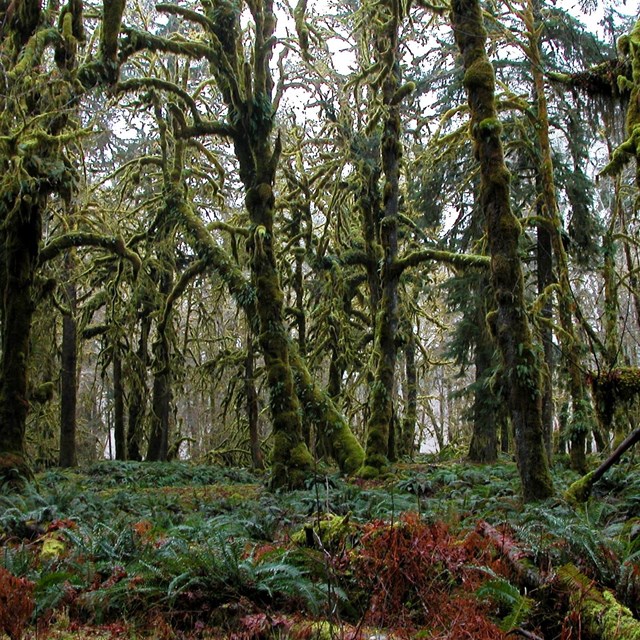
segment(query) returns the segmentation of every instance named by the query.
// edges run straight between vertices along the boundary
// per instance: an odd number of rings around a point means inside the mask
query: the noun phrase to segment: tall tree
[[[58,16],[42,10],[40,0],[25,0],[11,5],[3,4],[1,10],[0,52],[6,84],[1,101],[0,134],[5,142],[0,167],[2,175],[2,198],[0,202],[0,261],[0,288],[2,292],[0,308],[0,326],[2,345],[0,352],[0,476],[29,473],[25,449],[25,424],[29,406],[27,362],[30,331],[34,308],[34,289],[43,232],[43,218],[49,197],[54,193],[68,198],[74,188],[74,170],[64,151],[65,144],[81,135],[71,117],[81,94],[98,83],[113,82],[117,74],[117,42],[125,0],[104,2],[99,55],[95,61],[81,67],[77,60],[78,43],[85,39],[82,0],[69,0]],[[54,53],[53,60],[47,51],[52,49]],[[57,26],[50,25],[59,17]]]
[[[554,493],[543,442],[540,383],[540,367],[532,339],[526,311],[522,268],[518,248],[521,226],[510,207],[509,173],[505,164],[503,149],[500,137],[502,128],[496,112],[494,71],[486,52],[486,33],[478,0],[454,0],[451,4],[451,16],[456,42],[461,52],[465,74],[463,82],[468,95],[474,150],[480,166],[481,182],[478,197],[482,212],[485,217],[491,263],[491,282],[496,300],[496,310],[490,314],[489,322],[501,352],[505,373],[510,411],[515,437],[515,446],[524,499],[528,501],[545,499]]]

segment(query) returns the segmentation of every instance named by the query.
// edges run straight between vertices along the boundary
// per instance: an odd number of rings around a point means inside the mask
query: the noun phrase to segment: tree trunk
[[[77,465],[76,433],[77,378],[77,354],[78,350],[77,333],[77,325],[75,317],[76,303],[76,288],[74,283],[70,281],[65,286],[66,300],[70,312],[63,315],[61,359],[60,406],[61,421],[60,428],[60,442],[59,463],[60,467],[73,467]],[[68,256],[66,260],[69,276],[74,261]]]
[[[482,339],[476,344],[475,357],[475,386],[473,412],[473,432],[469,449],[468,458],[472,463],[489,464],[497,461],[499,415],[498,402],[493,391],[487,387],[488,372],[491,368],[494,350],[492,341],[483,344]]]
[[[297,397],[301,399],[305,418],[315,421],[316,428],[321,437],[332,441],[332,454],[343,473],[353,473],[361,466],[364,454],[361,446],[353,434],[345,420],[326,391],[314,382],[302,358],[288,345],[288,356],[295,381]],[[199,256],[207,259],[226,284],[239,306],[243,308],[253,329],[259,331],[259,315],[253,289],[245,278],[242,272],[216,244],[202,222],[194,213],[181,196],[173,205],[175,210],[180,212],[181,220],[192,237],[195,250]],[[312,466],[312,461],[309,454],[308,471]],[[300,430],[300,442],[302,438]]]
[[[329,453],[338,464],[341,471],[348,474],[354,474],[361,466],[364,459],[364,451],[343,416],[337,409],[333,401],[320,386],[314,382],[303,359],[297,353],[292,353],[292,364],[294,372],[297,393],[302,402],[305,419],[311,420],[316,425],[316,429],[328,449]]]
[[[165,308],[162,318],[157,324],[157,335],[153,348],[155,359],[152,398],[151,424],[147,455],[147,461],[166,461],[168,456],[172,392],[172,375],[170,357],[170,313]],[[163,301],[167,301],[172,290],[173,278],[173,268],[170,264],[172,257],[168,256],[161,249],[159,253],[163,262],[159,276],[159,293]]]
[[[400,7],[395,2],[380,2],[373,21],[376,25],[374,35],[375,57],[382,65],[384,76],[382,84],[382,101],[386,115],[384,119],[381,148],[381,161],[384,183],[382,206],[382,218],[374,228],[378,230],[379,237],[374,240],[381,245],[382,257],[379,277],[381,297],[374,309],[374,378],[371,386],[369,402],[370,412],[367,424],[367,438],[365,458],[360,474],[364,477],[375,477],[387,467],[394,420],[394,401],[396,358],[396,341],[399,323],[398,298],[399,270],[395,268],[398,252],[398,219],[400,171],[400,163],[402,154],[401,133],[400,102],[398,98],[401,82],[401,71],[398,59],[398,33],[403,16]]]
[[[525,501],[545,499],[554,493],[543,440],[539,362],[532,341],[524,297],[524,282],[518,247],[522,229],[510,206],[509,174],[505,164],[500,135],[502,127],[497,117],[495,102],[495,82],[493,69],[485,50],[486,37],[479,0],[452,0],[451,12],[455,38],[462,55],[465,73],[464,85],[468,95],[475,152],[480,164],[481,180],[479,199],[480,209],[485,216],[491,263],[491,281],[496,300],[496,309],[488,318],[503,359],[510,411],[514,431],[517,462]]]
[[[416,345],[414,332],[412,327],[408,323],[407,330],[408,332],[407,341],[404,347],[405,363],[405,373],[406,377],[405,386],[405,407],[401,430],[401,439],[399,449],[399,455],[413,458],[415,446],[416,435],[417,413],[418,382],[416,364]]]
[[[115,447],[115,460],[126,460],[127,449],[126,446],[126,438],[124,410],[124,391],[122,375],[122,357],[118,346],[114,344],[113,351],[113,384],[114,406],[114,423],[113,423]]]
[[[273,50],[272,42],[276,22],[272,0],[249,4],[255,27],[251,62],[239,59],[239,52],[243,50],[239,14],[231,5],[222,5],[212,15],[212,30],[218,47],[228,60],[228,65],[217,67],[214,72],[229,113],[229,121],[233,122],[233,139],[235,154],[239,164],[239,176],[245,188],[245,204],[250,223],[250,237],[248,243],[252,280],[255,290],[257,313],[258,339],[265,365],[273,430],[272,487],[299,488],[313,469],[313,461],[303,437],[300,405],[295,390],[290,360],[290,343],[283,316],[284,297],[276,266],[274,228],[275,200],[273,188],[281,148],[279,136],[274,146],[272,139],[274,119],[273,80],[269,66]],[[237,84],[244,68],[244,83],[241,91]]]
[[[254,370],[254,345],[250,329],[247,336],[247,352],[245,360],[245,392],[247,407],[251,455],[252,461],[252,465],[254,469],[264,469],[265,465],[261,447],[259,427],[259,416],[258,395],[255,387]]]
[[[483,464],[494,463],[497,459],[498,433],[501,399],[497,398],[494,389],[490,387],[488,380],[493,369],[495,349],[495,343],[486,327],[488,277],[483,275],[477,283],[476,324],[478,328],[474,354],[475,376],[475,383],[473,409],[473,432],[468,454],[468,458],[471,462]]]
[[[539,9],[535,0],[528,0],[527,6],[523,15],[528,37],[527,51],[530,59],[537,109],[536,129],[540,154],[540,163],[538,168],[542,191],[542,215],[549,221],[550,237],[558,273],[558,308],[560,323],[562,330],[559,337],[563,350],[569,378],[569,389],[572,405],[572,413],[569,425],[569,435],[571,443],[570,455],[572,468],[582,473],[586,470],[586,438],[593,428],[593,414],[583,375],[580,367],[582,350],[579,338],[574,329],[572,308],[574,304],[569,277],[568,261],[561,233],[561,226],[553,174],[553,163],[549,132],[549,122],[543,72],[543,63],[539,45],[540,22],[538,17]]]
[[[259,332],[258,339],[264,359],[270,396],[269,401],[273,425],[272,486],[277,487],[300,488],[312,467],[313,462],[303,437],[300,406],[295,390],[290,360],[290,345],[283,318],[283,294],[279,281],[273,245],[273,233],[274,199],[271,176],[262,176],[270,180],[248,188],[246,201],[252,225],[252,234],[250,246],[252,276],[256,291]]]
[[[2,347],[0,353],[0,480],[18,480],[14,475],[30,477],[30,472],[26,457],[25,444],[26,421],[29,405],[27,364],[29,352],[29,339],[34,310],[33,285],[38,258],[40,240],[42,232],[41,208],[37,200],[28,201],[25,196],[16,211],[10,211],[2,204],[3,223],[0,227],[2,266],[0,273],[0,283],[2,287],[0,326],[2,331]],[[15,204],[10,201],[9,209]]]
[[[545,296],[545,301],[540,313],[543,320],[539,329],[543,346],[544,364],[542,375],[542,411],[543,437],[548,459],[551,464],[553,450],[553,429],[554,411],[553,388],[554,358],[553,330],[552,328],[553,308],[551,296],[546,295],[546,289],[554,283],[553,268],[553,252],[551,234],[547,228],[541,225],[537,229],[536,247],[537,261],[537,287],[539,296]],[[539,181],[537,173],[536,186]],[[541,209],[537,215],[542,215]],[[538,209],[542,208],[538,205]]]
[[[149,357],[148,350],[148,340],[151,327],[151,319],[148,313],[144,313],[140,321],[140,333],[137,351],[133,358],[132,375],[130,380],[128,414],[127,447],[127,459],[134,461],[142,460],[141,446],[143,435],[145,409],[148,399],[148,391],[146,381]]]

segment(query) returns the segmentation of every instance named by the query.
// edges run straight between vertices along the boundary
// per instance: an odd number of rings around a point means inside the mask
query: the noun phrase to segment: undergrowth
[[[516,466],[506,459],[491,467],[427,460],[400,467],[394,478],[378,482],[349,483],[335,474],[317,474],[304,490],[287,493],[268,493],[263,477],[245,470],[183,464],[99,463],[81,471],[47,471],[19,494],[0,495],[0,609],[9,607],[15,614],[2,630],[11,637],[53,638],[60,629],[96,629],[116,624],[125,637],[150,638],[354,638],[472,638],[497,640],[517,630],[535,635],[547,624],[561,630],[565,612],[552,610],[543,596],[524,592],[493,545],[475,532],[478,521],[485,520],[515,540],[535,570],[547,575],[571,561],[594,583],[610,589],[637,615],[640,591],[640,475],[621,465],[596,486],[592,500],[579,511],[559,499],[523,508],[517,492],[518,482]],[[559,491],[576,477],[563,467],[557,465],[555,481]]]

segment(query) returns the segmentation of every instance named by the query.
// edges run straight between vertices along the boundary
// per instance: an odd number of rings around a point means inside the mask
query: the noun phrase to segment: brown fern
[[[0,632],[6,633],[10,640],[21,640],[25,628],[35,608],[35,601],[33,596],[34,588],[34,583],[24,578],[18,578],[2,567],[0,567]]]

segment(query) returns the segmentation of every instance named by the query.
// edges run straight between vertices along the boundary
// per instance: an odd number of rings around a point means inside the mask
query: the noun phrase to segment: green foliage
[[[523,621],[528,617],[531,611],[533,601],[528,597],[522,595],[519,589],[505,579],[497,577],[490,580],[477,589],[476,595],[481,598],[487,598],[500,605],[500,618],[501,616],[500,628],[506,632],[510,632],[520,626]]]
[[[45,472],[21,493],[0,497],[0,567],[34,584],[33,596],[39,621],[64,615],[96,624],[126,619],[144,624],[152,615],[161,615],[177,630],[216,622],[219,616],[227,616],[229,628],[243,628],[242,615],[236,620],[233,603],[246,603],[246,613],[265,612],[275,620],[283,612],[295,610],[324,619],[332,615],[354,622],[365,618],[382,628],[396,620],[416,634],[437,632],[422,620],[421,602],[437,603],[444,617],[462,612],[469,624],[478,625],[477,638],[503,633],[538,617],[546,604],[535,602],[536,594],[522,595],[488,545],[473,530],[480,516],[497,525],[508,521],[518,545],[530,553],[533,565],[546,569],[573,562],[593,581],[615,589],[618,599],[633,609],[640,589],[640,505],[637,475],[622,467],[613,470],[596,486],[594,498],[578,511],[559,501],[521,509],[516,465],[505,458],[495,465],[481,467],[424,457],[419,464],[402,467],[402,477],[368,482],[348,483],[337,474],[315,474],[300,491],[268,493],[249,471],[199,467],[181,463],[161,465],[164,475],[152,465],[103,462],[83,472]],[[565,487],[577,476],[559,464],[553,481]],[[56,540],[55,553],[41,553],[50,540]],[[319,532],[310,545],[305,528]],[[402,608],[395,607],[393,597],[402,599]],[[499,620],[500,632],[490,619]]]

